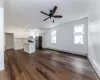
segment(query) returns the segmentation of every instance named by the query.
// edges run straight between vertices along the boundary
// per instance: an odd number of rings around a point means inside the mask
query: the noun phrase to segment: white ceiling
[[[44,28],[53,27],[58,25],[62,23],[68,22],[88,16],[89,2],[89,0],[6,0],[4,1],[5,15],[5,26],[9,26],[24,27],[29,24],[32,24],[28,27],[33,28]],[[58,6],[57,12],[54,14],[58,14],[63,15],[63,18],[61,19],[55,19],[55,23],[53,23],[49,20],[48,20],[44,22],[43,23],[43,19],[47,18],[48,17],[44,15],[39,12],[42,11],[49,13],[49,10],[53,8],[54,6]]]

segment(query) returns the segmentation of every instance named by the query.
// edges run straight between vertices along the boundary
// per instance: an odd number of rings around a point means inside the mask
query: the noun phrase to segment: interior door
[[[5,33],[5,48],[8,49],[13,49],[14,45],[13,33]]]

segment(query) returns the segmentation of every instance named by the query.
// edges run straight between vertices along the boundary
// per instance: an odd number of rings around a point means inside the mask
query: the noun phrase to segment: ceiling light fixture
[[[29,26],[31,25],[29,24],[28,24]]]
[[[27,26],[26,25],[26,27],[27,27]]]
[[[14,27],[13,25],[12,27]]]

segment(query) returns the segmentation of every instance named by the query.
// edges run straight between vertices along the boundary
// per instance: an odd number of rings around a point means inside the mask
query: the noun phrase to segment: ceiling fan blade
[[[62,18],[64,16],[59,15],[55,15],[52,17],[57,18]]]
[[[49,17],[43,20],[44,21],[45,21],[51,17]]]
[[[57,6],[55,6],[52,13],[54,16],[54,14],[56,11],[57,10]]]
[[[49,16],[48,14],[42,11],[40,11],[41,13],[46,15]]]

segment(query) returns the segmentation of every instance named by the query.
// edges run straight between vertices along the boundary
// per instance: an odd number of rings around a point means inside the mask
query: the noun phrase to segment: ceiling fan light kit
[[[54,23],[54,21],[55,23],[54,18],[62,18],[64,16],[58,15],[54,15],[57,9],[57,6],[55,6],[52,11],[51,9],[49,14],[48,14],[42,11],[40,11],[41,13],[49,17],[47,17],[47,18],[42,21],[45,21],[49,19],[53,18],[52,22]]]

